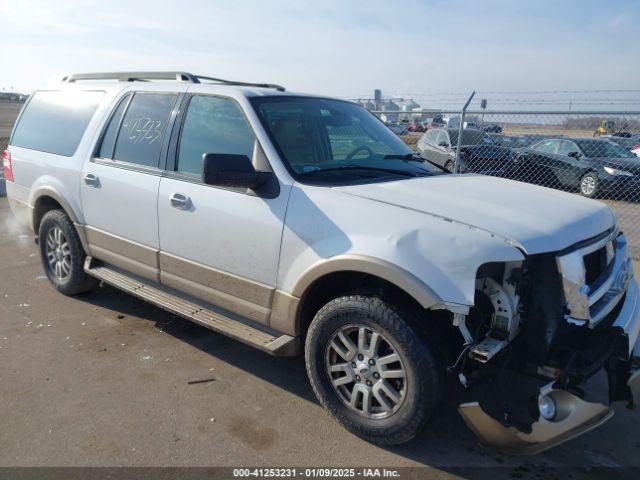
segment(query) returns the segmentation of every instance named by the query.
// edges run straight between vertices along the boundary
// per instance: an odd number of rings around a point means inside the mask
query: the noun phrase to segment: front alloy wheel
[[[378,330],[362,325],[347,325],[338,329],[329,342],[326,351],[326,368],[336,393],[348,408],[367,417],[379,419],[386,418],[395,413],[402,404],[406,393],[406,376],[404,364],[390,341]]]
[[[398,445],[411,440],[428,420],[445,389],[445,359],[440,351],[437,335],[430,328],[428,319],[415,317],[413,312],[374,297],[354,295],[337,298],[328,303],[317,312],[308,329],[305,346],[305,362],[312,387],[322,406],[348,430],[369,441],[385,445]]]
[[[580,181],[580,192],[583,196],[588,197],[593,197],[596,195],[598,187],[598,179],[595,173],[589,172],[582,177]]]

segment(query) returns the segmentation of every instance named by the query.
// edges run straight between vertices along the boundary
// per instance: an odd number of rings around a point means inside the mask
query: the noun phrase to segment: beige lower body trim
[[[89,253],[93,257],[106,262],[147,279],[157,282],[160,282],[158,254],[157,250],[86,225],[84,229],[86,235]]]
[[[244,278],[189,260],[169,254],[165,252],[160,252],[159,261],[161,271],[199,283],[206,287],[234,296],[263,307],[271,307],[274,288],[267,285]]]
[[[163,252],[161,252],[159,258],[162,283],[187,293],[202,300],[268,326],[271,312],[274,288],[245,278]]]
[[[243,299],[209,287],[204,285],[167,272],[161,271],[161,283],[166,286],[170,287],[194,297],[198,299],[237,314],[261,324],[268,325],[271,310],[267,307],[260,306]]]
[[[275,330],[293,336],[298,336],[300,333],[300,329],[297,323],[297,310],[301,299],[280,290],[276,290],[274,294],[273,302],[269,326]]]
[[[247,279],[151,248],[95,228],[86,226],[83,232],[87,239],[88,251],[91,256],[149,280],[168,286],[203,301],[290,335],[296,335],[297,328],[295,320],[299,299],[284,292],[276,291],[273,287]]]

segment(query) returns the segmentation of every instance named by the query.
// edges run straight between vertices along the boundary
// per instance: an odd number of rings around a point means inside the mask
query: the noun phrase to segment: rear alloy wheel
[[[44,215],[39,227],[38,239],[43,267],[48,278],[58,291],[67,295],[73,295],[87,291],[98,285],[98,281],[84,272],[83,266],[86,255],[75,227],[63,210],[51,210]]]
[[[385,445],[396,445],[408,442],[414,437],[431,416],[445,389],[444,362],[439,350],[437,336],[424,334],[418,324],[429,320],[414,318],[410,312],[375,297],[355,295],[337,298],[326,304],[315,316],[308,330],[305,347],[306,365],[311,384],[319,401],[345,428],[368,441]]]
[[[68,241],[62,230],[59,226],[54,226],[47,232],[45,245],[44,245],[49,268],[58,280],[62,282],[66,280],[69,276],[71,271],[71,253]]]
[[[588,197],[595,197],[598,191],[599,182],[596,174],[592,172],[589,172],[582,176],[580,183],[580,192],[583,196]]]

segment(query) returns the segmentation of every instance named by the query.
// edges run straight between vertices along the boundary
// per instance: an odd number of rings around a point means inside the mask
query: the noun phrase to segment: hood
[[[572,194],[519,182],[494,177],[469,174],[465,175],[443,175],[383,183],[349,186],[333,187],[336,191],[421,212],[481,229],[513,242],[529,254],[548,252],[561,250],[578,242],[598,235],[615,225],[615,216],[607,205]]]
[[[609,166],[620,169],[628,171],[636,174],[640,173],[640,159],[637,157],[632,158],[614,157],[607,157],[603,158],[592,159],[596,161],[603,166]]]

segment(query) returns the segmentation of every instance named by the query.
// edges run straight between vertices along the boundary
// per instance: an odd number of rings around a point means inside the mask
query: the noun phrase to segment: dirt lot
[[[455,400],[445,406],[422,436],[407,446],[382,449],[352,436],[330,419],[318,405],[307,382],[302,359],[276,359],[176,317],[108,287],[76,298],[64,297],[53,290],[43,276],[35,244],[27,231],[15,223],[5,198],[0,200],[0,406],[0,466],[90,465],[94,466],[139,465],[187,466],[199,465],[254,466],[429,466],[428,472],[442,478],[451,473],[475,478],[560,476],[553,468],[565,467],[561,474],[579,478],[594,478],[594,467],[640,466],[640,413],[619,407],[610,423],[556,449],[533,457],[509,458],[480,446],[454,410]],[[627,470],[616,470],[616,475],[627,476]]]

